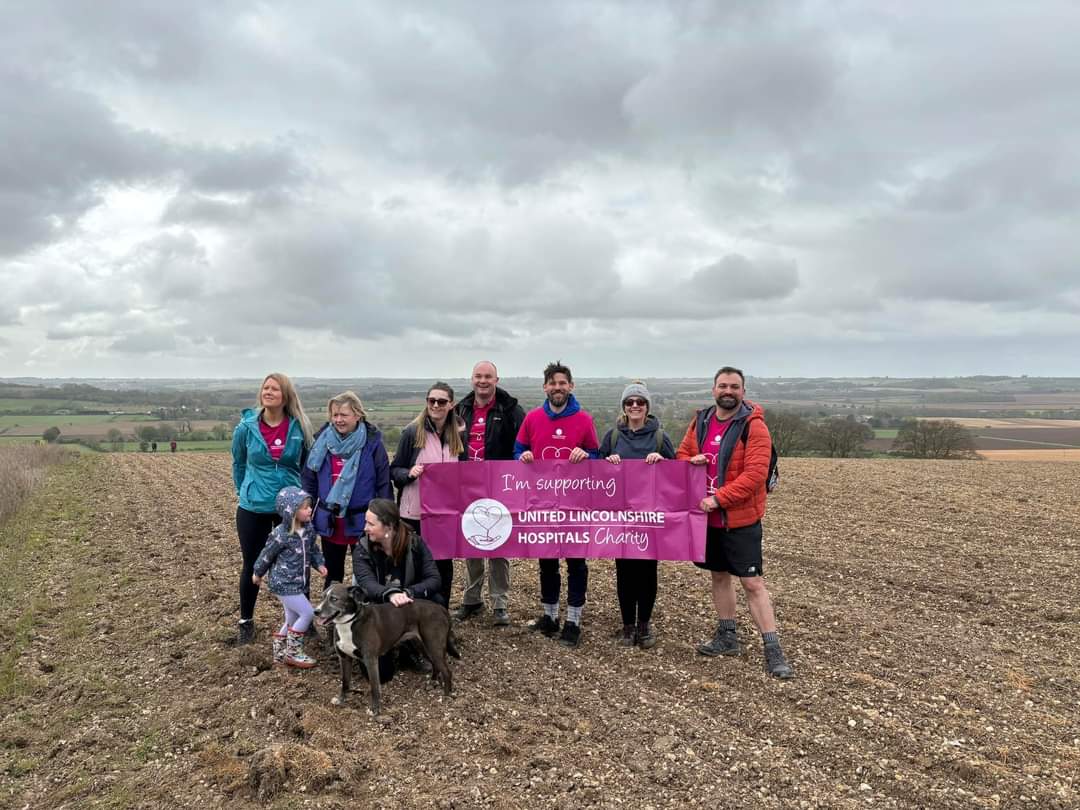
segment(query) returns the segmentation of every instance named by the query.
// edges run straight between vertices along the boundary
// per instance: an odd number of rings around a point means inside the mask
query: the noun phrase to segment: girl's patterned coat
[[[269,569],[268,588],[276,595],[304,594],[307,590],[310,568],[317,569],[325,564],[323,556],[316,543],[316,534],[312,523],[304,524],[296,534],[290,531],[295,513],[304,502],[311,499],[307,492],[297,487],[286,487],[279,492],[275,502],[276,510],[282,517],[282,522],[272,531],[262,552],[254,565],[254,573],[262,578]]]

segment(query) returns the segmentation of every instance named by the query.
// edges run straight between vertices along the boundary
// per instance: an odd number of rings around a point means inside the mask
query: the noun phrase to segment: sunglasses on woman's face
[[[643,399],[633,398],[629,398],[623,403],[625,407],[647,407],[647,401]]]
[[[450,400],[446,398],[427,397],[427,402],[430,406],[435,407],[443,407],[449,404]]]

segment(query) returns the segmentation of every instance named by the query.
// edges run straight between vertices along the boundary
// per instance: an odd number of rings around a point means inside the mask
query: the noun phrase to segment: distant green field
[[[177,446],[177,452],[228,452],[231,448],[231,440],[209,440],[207,441],[178,441]],[[0,435],[0,445],[34,443],[42,439],[31,436],[8,436]],[[64,442],[60,446],[79,452],[97,452],[92,449],[81,444]],[[139,442],[127,441],[122,443],[122,451],[136,452],[140,450]],[[158,441],[158,453],[170,453],[169,442]],[[102,451],[113,451],[113,444],[104,440],[100,440],[99,445]]]
[[[159,406],[148,403],[108,403],[85,400],[72,400],[33,398],[8,398],[0,397],[0,413],[11,411],[25,411],[35,409],[41,409],[49,411],[62,410],[75,410],[86,409],[91,410],[114,411],[122,410],[132,416],[153,410]]]
[[[899,430],[895,428],[889,429],[874,429],[875,438],[880,439],[896,439]]]
[[[17,426],[25,427],[30,426],[39,426],[43,428],[54,426],[62,428],[66,425],[78,425],[101,424],[113,422],[151,421],[155,418],[144,414],[120,415],[59,415],[55,414],[35,415],[15,415],[8,413],[0,414],[0,430]]]
[[[177,452],[216,452],[229,451],[231,447],[231,440],[210,440],[206,441],[177,441]],[[122,449],[127,452],[140,451],[140,442],[125,441]],[[168,441],[158,441],[157,453],[171,453]],[[101,441],[102,449],[111,450],[113,445],[106,441]]]

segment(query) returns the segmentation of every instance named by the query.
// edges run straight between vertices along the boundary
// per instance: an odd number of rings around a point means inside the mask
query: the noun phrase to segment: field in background
[[[1080,379],[975,377],[951,379],[827,378],[760,378],[748,377],[748,396],[771,410],[792,408],[815,421],[842,416],[871,424],[875,435],[862,448],[873,455],[890,452],[898,425],[911,418],[950,418],[965,424],[973,434],[976,451],[1068,451],[1080,448]],[[252,405],[258,380],[136,380],[132,381],[88,381],[61,387],[0,383],[0,444],[16,438],[37,439],[47,427],[58,427],[62,441],[82,441],[99,450],[138,450],[147,429],[158,431],[159,448],[175,435],[184,450],[214,450],[229,446],[212,437],[230,435],[242,409]],[[348,388],[358,391],[391,452],[403,427],[420,411],[429,380],[403,379],[356,379],[326,380],[299,378],[295,379],[315,428],[325,421],[325,399]],[[708,378],[649,379],[654,411],[671,434],[679,435],[695,409],[710,403]],[[613,424],[626,378],[577,378],[575,391],[584,408],[594,415],[600,434]],[[539,378],[507,378],[501,383],[528,408],[538,405],[543,397]],[[448,378],[460,398],[470,389],[467,379]],[[123,442],[106,442],[109,431],[119,431]],[[1026,459],[1029,455],[1014,453],[999,458]],[[1071,459],[1074,454],[1066,452],[1051,457]]]
[[[1080,448],[1072,449],[1010,449],[1004,450],[984,449],[978,451],[978,455],[987,460],[1001,462],[1080,462]]]
[[[426,677],[401,672],[383,688],[384,717],[371,719],[362,677],[345,708],[330,706],[339,678],[328,659],[306,673],[271,668],[266,630],[280,622],[280,606],[264,593],[257,606],[258,644],[238,650],[223,643],[235,632],[237,552],[228,454],[125,454],[96,454],[60,468],[0,540],[0,625],[18,630],[0,637],[4,712],[0,717],[0,793],[6,806],[42,808],[431,808],[714,807],[805,808],[1074,808],[1080,805],[1080,660],[1080,479],[1069,465],[789,458],[765,519],[766,565],[784,642],[798,677],[784,684],[764,676],[760,642],[740,601],[741,657],[719,660],[700,657],[694,646],[714,629],[706,575],[687,563],[662,563],[655,623],[659,644],[650,651],[621,648],[613,637],[620,626],[611,561],[592,561],[582,647],[569,651],[525,628],[538,603],[536,563],[514,561],[510,628],[491,628],[486,615],[455,626],[463,659],[453,662],[454,695],[446,699]],[[1046,599],[1046,571],[1054,571],[1054,599]],[[460,564],[453,603],[462,597]]]

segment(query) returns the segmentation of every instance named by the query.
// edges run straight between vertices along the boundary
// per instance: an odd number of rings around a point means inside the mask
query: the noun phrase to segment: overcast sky
[[[475,359],[494,358],[504,375],[537,375],[548,360],[562,357],[579,376],[705,376],[728,362],[757,375],[1080,374],[1080,6],[1072,2],[610,2],[479,2],[293,3],[6,0],[0,57],[0,376],[260,376],[274,369],[298,376],[465,376]]]

